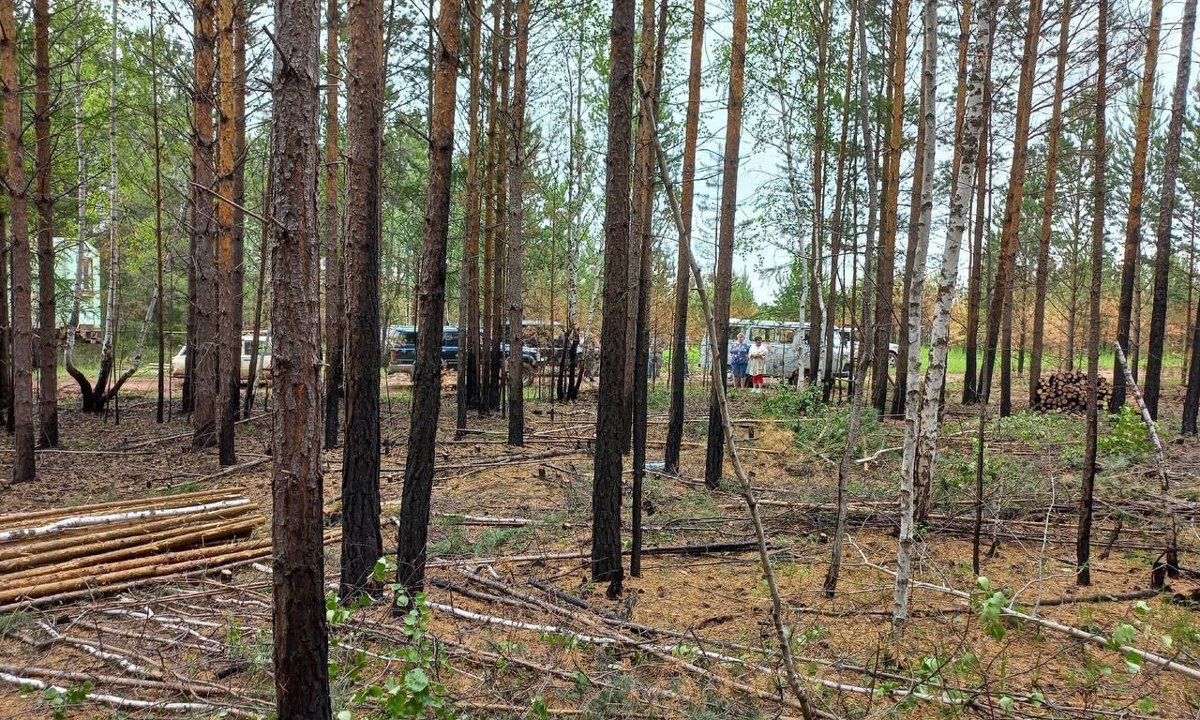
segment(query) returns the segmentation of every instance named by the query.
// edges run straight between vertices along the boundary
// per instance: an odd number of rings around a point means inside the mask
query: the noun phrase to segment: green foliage
[[[1152,443],[1149,432],[1140,415],[1131,405],[1125,404],[1119,412],[1108,416],[1108,429],[1098,437],[1098,449],[1104,456],[1133,457],[1152,450]]]
[[[51,717],[55,720],[63,720],[69,716],[71,710],[83,704],[93,687],[92,681],[86,681],[65,689],[54,686],[47,687],[43,690],[37,706],[50,710]],[[29,686],[23,686],[20,691],[24,695],[30,695],[36,692],[36,688]]]
[[[839,452],[844,448],[848,434],[852,408],[848,406],[835,406],[824,409],[821,413],[814,413],[813,417],[820,417],[819,421],[798,422],[792,427],[797,442],[812,451],[826,453]],[[863,452],[882,429],[877,415],[872,408],[863,407],[861,413],[858,440],[856,451]]]
[[[436,647],[428,635],[429,612],[427,598],[422,594],[415,595],[411,603],[400,585],[392,584],[388,587],[394,592],[396,607],[410,606],[402,620],[401,631],[407,640],[407,646],[393,654],[400,668],[380,684],[373,682],[355,689],[349,700],[350,707],[336,713],[337,720],[354,720],[353,708],[372,704],[377,711],[370,716],[392,720],[449,720],[454,717],[452,707],[446,702],[446,687],[438,680]],[[363,653],[355,651],[348,666],[336,665],[336,670],[355,684],[362,682],[362,670],[367,661]],[[370,604],[369,597],[344,609],[332,595],[327,602],[327,617],[345,623],[354,610]],[[382,582],[395,577],[396,567],[394,560],[386,556],[377,561],[373,576],[376,581]]]
[[[993,591],[988,578],[981,575],[977,580],[976,585],[980,594],[973,599],[980,614],[981,624],[985,632],[995,640],[1002,640],[1005,636],[1007,628],[1003,618],[1003,611],[1008,605],[1008,599],[1002,590]]]
[[[786,419],[806,415],[815,415],[825,407],[821,402],[819,389],[814,383],[801,392],[791,385],[782,384],[777,387],[775,392],[767,395],[762,405],[761,414],[767,417],[773,417]]]

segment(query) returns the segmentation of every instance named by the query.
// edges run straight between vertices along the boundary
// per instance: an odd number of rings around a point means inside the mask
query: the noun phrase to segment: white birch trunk
[[[908,614],[912,558],[914,542],[914,484],[920,416],[920,406],[922,301],[932,210],[933,176],[936,142],[937,0],[924,0],[923,18],[924,28],[924,49],[923,80],[925,113],[923,119],[925,140],[920,214],[915,247],[908,250],[913,253],[913,274],[910,280],[908,298],[908,332],[905,436],[900,493],[900,535],[893,609],[893,631],[897,639],[902,638]]]
[[[102,364],[106,361],[111,363],[115,338],[116,285],[118,274],[119,255],[116,225],[117,221],[118,177],[117,144],[117,79],[118,5],[117,0],[112,0],[111,8],[113,27],[113,34],[110,51],[111,72],[110,85],[109,141],[110,149],[109,186],[109,211],[108,226],[110,249],[109,277],[107,290],[105,327],[102,348]]]
[[[977,172],[978,148],[982,139],[985,74],[990,61],[991,48],[988,43],[993,0],[984,0],[977,8],[975,36],[976,53],[967,89],[967,104],[963,123],[961,161],[950,208],[948,233],[943,256],[938,293],[931,333],[930,363],[927,369],[921,411],[916,485],[918,490],[918,513],[922,516],[927,512],[936,460],[939,425],[939,405],[945,380],[951,320],[958,274],[960,254],[972,192],[972,184]]]

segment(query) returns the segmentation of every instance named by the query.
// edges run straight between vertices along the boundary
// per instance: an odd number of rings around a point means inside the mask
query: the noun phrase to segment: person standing
[[[748,387],[747,372],[751,347],[746,342],[744,333],[739,332],[735,343],[730,344],[729,350],[730,356],[730,364],[733,376],[733,386],[737,388]]]
[[[752,381],[752,385],[756,392],[761,392],[764,382],[764,378],[767,360],[768,347],[763,344],[761,336],[754,337],[754,345],[748,349],[748,372]]]

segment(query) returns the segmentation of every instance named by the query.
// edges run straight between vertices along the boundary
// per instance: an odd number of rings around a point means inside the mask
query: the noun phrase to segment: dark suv
[[[397,373],[412,374],[416,357],[417,328],[409,326],[393,328],[389,338],[391,342],[388,357],[387,374]],[[459,349],[459,328],[446,325],[443,329],[440,357],[444,369],[452,371],[457,370]],[[539,364],[539,351],[535,348],[526,346],[522,350],[522,358],[527,370],[526,375]],[[509,345],[503,344],[500,349],[507,355]]]

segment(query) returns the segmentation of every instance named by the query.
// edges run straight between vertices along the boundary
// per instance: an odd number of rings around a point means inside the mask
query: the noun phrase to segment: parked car
[[[416,358],[417,328],[410,326],[391,328],[390,345],[388,355],[387,374],[398,373],[413,374]],[[453,326],[443,326],[441,351],[440,355],[443,369],[447,371],[458,370],[460,328]],[[531,381],[541,358],[539,350],[535,347],[524,346],[522,352],[524,367],[523,376]],[[500,346],[502,351],[507,358],[509,346],[506,342]]]
[[[265,384],[270,380],[272,366],[271,341],[269,335],[259,335],[259,343],[258,356],[256,362],[256,373],[259,377],[258,383]],[[241,362],[240,381],[244,383],[249,382],[251,353],[254,345],[254,334],[242,335],[241,342]],[[171,360],[171,375],[175,378],[185,378],[187,345],[183,345]]]

